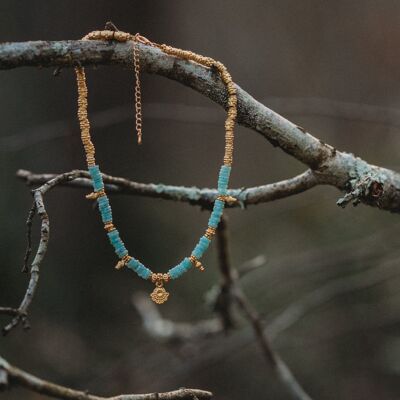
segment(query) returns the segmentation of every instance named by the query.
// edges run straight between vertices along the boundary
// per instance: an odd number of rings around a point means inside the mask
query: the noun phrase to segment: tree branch
[[[26,235],[27,245],[24,257],[23,263],[22,272],[28,272],[28,263],[30,256],[32,252],[32,225],[34,217],[36,213],[36,201],[34,200],[30,209],[28,213],[28,215],[26,223],[27,228]]]
[[[400,212],[400,175],[394,171],[372,165],[351,154],[339,151],[324,143],[301,128],[264,106],[237,85],[238,101],[238,123],[253,129],[259,133],[272,143],[311,168],[323,182],[334,186],[343,191],[352,192],[357,187],[357,201],[395,212]],[[14,43],[7,43],[0,45],[0,69],[8,69],[25,66],[53,67],[57,66],[70,67],[78,65],[120,64],[130,66],[132,59],[132,43],[122,43],[95,41],[82,41],[78,40],[53,42],[45,41]],[[175,80],[203,94],[226,108],[226,90],[218,75],[213,70],[194,63],[167,55],[157,48],[139,44],[141,65],[143,70]],[[382,189],[377,192],[373,191],[377,184]]]
[[[223,326],[219,318],[213,318],[201,320],[195,323],[177,322],[165,318],[161,315],[159,307],[152,302],[147,294],[140,292],[132,295],[132,304],[140,315],[145,331],[154,339],[164,342],[186,343],[195,341],[219,334],[223,331]]]
[[[219,248],[219,263],[220,271],[224,281],[223,286],[227,286],[232,298],[242,312],[244,316],[249,322],[267,363],[273,370],[277,377],[294,400],[312,400],[310,396],[306,393],[283,360],[280,358],[279,354],[274,351],[265,331],[261,317],[251,304],[238,282],[238,274],[231,264],[229,256],[229,251],[227,227],[227,221],[225,216],[223,216],[217,231],[218,239],[217,243]]]
[[[273,144],[309,167],[306,172],[294,178],[273,184],[245,189],[232,189],[229,194],[237,198],[240,202],[229,206],[255,204],[289,196],[301,192],[319,184],[328,184],[347,192],[338,204],[344,206],[352,200],[356,205],[360,202],[395,212],[400,212],[400,175],[393,171],[372,165],[348,153],[340,152],[274,112],[263,105],[237,86],[238,96],[238,123],[253,129]],[[109,64],[132,65],[132,43],[123,43],[88,41],[62,41],[58,42],[40,42],[8,43],[0,45],[0,69],[8,69],[23,66],[40,66],[44,67]],[[30,226],[35,212],[41,217],[41,234],[39,246],[31,267],[28,288],[18,309],[0,308],[0,313],[14,316],[13,321],[3,329],[5,334],[21,321],[26,321],[27,312],[36,289],[39,277],[39,267],[46,252],[49,235],[49,221],[43,202],[43,195],[50,189],[59,184],[67,184],[77,187],[91,187],[86,171],[78,171],[57,175],[37,175],[21,170],[18,175],[29,183],[45,183],[34,191],[34,205],[28,217],[28,241],[27,260],[30,249]],[[226,304],[234,301],[250,323],[266,360],[294,399],[310,400],[279,356],[272,348],[265,332],[260,315],[252,306],[237,282],[237,274],[230,264],[226,231],[226,223],[224,219],[218,232],[220,264],[223,281],[222,287],[227,291]],[[219,77],[214,71],[194,63],[169,56],[157,49],[139,43],[142,70],[175,80],[203,94],[226,108],[226,90]],[[77,391],[42,380],[12,366],[0,356],[0,388],[12,384],[21,385],[39,393],[64,399],[103,400],[137,400],[210,398],[212,393],[186,389],[166,393],[139,395],[124,395],[107,398],[91,395],[85,392]],[[104,180],[110,192],[125,193],[183,201],[207,207],[211,205],[217,194],[215,190],[137,183],[121,178],[104,175]],[[299,314],[295,312],[274,323],[281,330],[294,321]],[[300,314],[309,306],[307,301]],[[211,330],[220,328],[214,324]]]
[[[21,386],[41,394],[59,399],[72,400],[193,400],[212,399],[212,392],[195,389],[187,389],[183,388],[174,391],[161,393],[137,394],[129,394],[107,397],[92,395],[85,391],[79,391],[43,380],[24,371],[8,363],[5,359],[0,356],[0,371],[3,383],[1,388],[13,387],[14,385]]]
[[[160,184],[147,184],[134,182],[124,178],[102,174],[106,190],[111,193],[130,194],[149,197],[160,198],[168,200],[187,202],[194,205],[199,205],[209,209],[218,195],[217,189],[201,189],[194,187],[175,186]],[[275,183],[250,188],[232,189],[227,192],[239,201],[234,203],[228,203],[227,207],[234,207],[252,205],[271,201],[297,194],[305,191],[319,184],[320,180],[310,169],[295,177]],[[74,187],[92,189],[92,185],[88,171],[76,170],[59,175],[53,174],[36,174],[26,170],[18,170],[16,176],[23,180],[29,185],[38,184],[42,184],[63,175],[68,176],[68,179],[59,179],[59,184]]]
[[[270,340],[273,341],[279,337],[282,333],[290,328],[308,313],[335,298],[349,293],[353,293],[359,290],[364,290],[383,283],[383,282],[394,279],[399,276],[397,264],[397,256],[392,260],[381,265],[357,273],[349,276],[334,278],[318,288],[298,298],[292,303],[285,307],[285,309],[269,322],[266,332]]]
[[[3,335],[5,335],[22,321],[26,329],[30,327],[27,318],[27,312],[35,293],[38,284],[39,278],[40,265],[43,260],[47,250],[50,231],[49,219],[43,201],[43,195],[48,189],[52,187],[53,182],[50,182],[35,190],[33,194],[35,205],[35,209],[41,220],[41,227],[40,240],[37,252],[30,269],[30,279],[26,293],[19,307],[18,306],[19,315],[15,316],[9,324],[2,329]],[[28,219],[33,217],[30,212]],[[28,260],[26,254],[24,260]],[[30,228],[28,224],[28,231]],[[28,254],[29,250],[25,253]]]
[[[30,278],[26,292],[22,301],[18,309],[18,313],[7,326],[4,327],[2,331],[4,336],[8,333],[21,322],[23,322],[25,328],[29,328],[27,317],[27,312],[36,291],[39,279],[40,266],[44,258],[47,251],[50,232],[50,223],[44,203],[43,196],[50,190],[62,182],[74,179],[73,174],[66,173],[57,176],[33,191],[34,203],[35,206],[30,209],[27,221],[28,248],[23,261],[26,262],[29,256],[30,240],[30,233],[31,223],[35,212],[40,216],[41,222],[40,239],[38,248],[30,269]]]
[[[21,315],[21,311],[17,310],[19,309],[8,307],[0,307],[0,315],[15,316],[19,316]]]
[[[158,308],[149,300],[148,296],[140,293],[133,295],[132,300],[134,306],[141,316],[146,332],[157,340],[171,342],[183,342],[194,341],[222,333],[228,328],[233,328],[235,325],[233,321],[232,306],[236,303],[244,316],[248,320],[261,349],[268,366],[272,368],[276,376],[294,400],[312,400],[297,381],[286,364],[272,347],[260,315],[253,307],[239,285],[238,280],[239,274],[231,265],[229,254],[226,217],[223,217],[217,230],[219,265],[222,278],[218,294],[215,300],[215,308],[220,317],[219,319],[212,318],[191,323],[176,322],[163,318]],[[250,271],[253,267],[259,267],[264,260],[262,256],[257,261],[252,259]],[[282,325],[278,319],[274,324],[273,338]],[[295,317],[289,309],[288,318],[291,323]]]
[[[23,271],[27,272],[27,263],[31,250],[31,228],[33,217],[37,213],[42,220],[40,240],[37,252],[30,269],[30,280],[25,295],[12,320],[2,331],[4,336],[8,333],[22,321],[25,329],[29,328],[27,313],[37,287],[39,279],[40,266],[47,250],[50,227],[50,222],[44,204],[44,195],[51,189],[59,185],[68,185],[75,187],[91,188],[91,183],[88,172],[77,170],[57,175],[49,174],[36,175],[24,170],[19,170],[16,175],[30,184],[40,183],[43,185],[33,191],[34,201],[27,218],[27,249],[25,254]],[[194,204],[200,205],[205,208],[210,208],[218,194],[216,189],[203,189],[151,184],[145,184],[133,182],[126,179],[107,175],[103,175],[106,189],[110,192],[132,194],[173,200],[184,201]],[[319,179],[309,170],[304,173],[291,179],[272,184],[246,189],[233,189],[229,193],[239,199],[237,203],[228,204],[229,206],[255,204],[268,201],[298,193],[316,185]],[[212,331],[217,329],[212,321],[207,329]],[[224,325],[227,329],[231,326],[230,319],[227,318]]]

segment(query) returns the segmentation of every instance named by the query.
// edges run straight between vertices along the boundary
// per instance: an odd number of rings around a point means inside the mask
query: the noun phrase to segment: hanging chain
[[[135,76],[135,101],[136,123],[137,138],[139,146],[142,142],[142,101],[141,94],[140,71],[140,57],[139,53],[138,42],[155,47],[159,47],[157,45],[138,33],[136,33],[133,38],[133,56]]]
[[[135,98],[136,128],[138,144],[140,145],[142,142],[142,104],[141,95],[140,72],[140,59],[139,55],[138,42],[140,38],[139,34],[134,35],[133,52],[133,56],[135,76]]]

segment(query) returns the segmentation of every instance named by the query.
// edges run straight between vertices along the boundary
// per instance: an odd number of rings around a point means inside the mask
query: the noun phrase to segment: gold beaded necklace
[[[237,103],[236,88],[228,71],[222,63],[211,58],[202,56],[189,51],[179,49],[163,44],[155,44],[139,34],[133,35],[120,31],[103,30],[105,31],[94,31],[85,36],[82,40],[99,40],[125,42],[132,41],[135,76],[136,80],[135,92],[136,125],[138,144],[142,143],[142,120],[141,99],[139,50],[138,43],[158,48],[166,54],[202,65],[208,68],[215,68],[219,73],[227,89],[228,101],[227,117],[225,123],[225,153],[218,180],[218,195],[215,201],[209,220],[207,229],[189,256],[165,273],[154,273],[140,262],[129,254],[113,222],[111,207],[107,196],[99,167],[95,161],[95,147],[91,140],[89,119],[87,110],[88,104],[88,93],[84,68],[80,67],[75,68],[78,91],[78,116],[81,133],[81,138],[86,155],[87,166],[91,176],[94,191],[85,197],[89,199],[96,200],[98,204],[104,227],[119,259],[116,268],[120,269],[126,266],[134,271],[141,277],[152,281],[156,286],[151,295],[152,300],[158,304],[164,303],[168,299],[169,295],[163,284],[179,277],[193,266],[203,272],[204,268],[200,260],[207,249],[215,233],[223,212],[225,202],[236,200],[228,195],[228,186],[233,156],[234,128],[237,115]]]

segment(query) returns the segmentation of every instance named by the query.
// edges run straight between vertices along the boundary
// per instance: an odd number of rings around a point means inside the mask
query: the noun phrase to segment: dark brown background
[[[399,1],[209,1],[18,1],[0,1],[0,41],[76,39],[112,20],[122,31],[139,32],[151,39],[214,57],[227,65],[236,82],[258,99],[328,143],[380,165],[396,169],[399,164],[399,66]],[[43,266],[39,289],[31,311],[32,330],[26,334],[19,329],[0,341],[1,353],[16,365],[57,382],[101,394],[156,391],[190,386],[213,390],[217,399],[287,399],[267,368],[248,330],[185,347],[157,344],[144,333],[139,317],[131,304],[132,292],[151,288],[128,272],[114,272],[115,257],[102,231],[98,216],[84,198],[85,191],[59,188],[46,197],[52,228],[49,252]],[[244,279],[244,288],[267,321],[303,296],[333,280],[398,262],[398,216],[363,206],[341,210],[334,204],[340,193],[332,188],[322,187],[289,199],[230,212],[233,261],[236,266],[255,256],[265,254],[267,265]],[[139,148],[135,141],[133,112],[133,71],[117,67],[102,67],[88,70],[90,113],[128,105],[132,107],[130,118],[108,124],[93,132],[98,158],[105,172],[141,181],[213,187],[223,149],[223,111],[208,100],[179,84],[154,76],[143,76],[144,120],[144,145]],[[400,302],[398,277],[334,299],[311,311],[274,343],[313,399],[397,399],[400,395]],[[25,245],[25,218],[31,201],[28,188],[14,177],[18,167],[40,172],[61,172],[85,167],[76,118],[76,94],[73,70],[65,70],[55,79],[49,69],[24,68],[0,73],[1,109],[0,154],[0,305],[17,305],[25,289],[26,277],[19,274]],[[113,212],[130,251],[156,270],[164,271],[188,252],[206,224],[207,214],[187,205],[151,199],[112,196]],[[239,127],[232,180],[234,187],[258,185],[289,177],[306,169],[254,133]],[[173,285],[171,299],[162,309],[166,316],[179,321],[191,321],[211,315],[202,297],[218,279],[214,246],[206,256],[207,274],[191,273]],[[17,390],[0,394],[3,399],[40,399],[38,395]]]

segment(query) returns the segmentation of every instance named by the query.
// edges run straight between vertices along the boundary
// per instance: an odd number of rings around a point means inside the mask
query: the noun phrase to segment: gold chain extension
[[[133,45],[133,54],[135,77],[135,116],[136,128],[138,144],[140,145],[142,142],[142,106],[141,95],[140,72],[140,62],[138,44],[137,44],[140,35],[136,33],[135,38]]]

